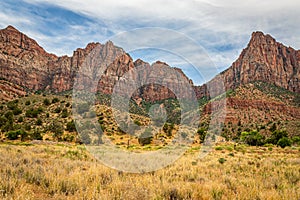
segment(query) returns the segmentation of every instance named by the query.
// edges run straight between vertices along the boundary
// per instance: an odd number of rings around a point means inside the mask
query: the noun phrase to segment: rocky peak
[[[21,32],[14,27],[10,25],[4,29],[0,30],[0,48],[6,50],[4,51],[8,51],[14,48],[14,49],[18,48],[24,51],[30,51],[34,53],[53,58],[53,59],[57,57],[53,54],[50,54],[45,51],[37,42]]]
[[[273,84],[291,91],[300,93],[300,53],[291,47],[287,47],[277,41],[271,36],[258,31],[253,33],[249,43],[247,46],[242,52],[237,60],[233,63],[231,67],[221,73],[207,83],[214,86],[216,82],[224,81],[224,86],[225,90],[238,88],[238,86],[257,81],[261,81]],[[217,95],[224,91],[218,87],[211,87],[213,93]]]

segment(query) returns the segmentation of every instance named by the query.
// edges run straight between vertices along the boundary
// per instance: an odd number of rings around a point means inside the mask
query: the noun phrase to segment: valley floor
[[[251,147],[239,145],[235,147],[231,144],[220,144],[205,158],[197,160],[198,150],[195,146],[171,166],[151,173],[141,174],[129,174],[119,172],[104,166],[90,156],[83,146],[64,144],[32,144],[20,143],[0,143],[0,199],[132,199],[261,199],[296,199],[300,199],[300,147],[294,147],[281,148],[275,147]]]

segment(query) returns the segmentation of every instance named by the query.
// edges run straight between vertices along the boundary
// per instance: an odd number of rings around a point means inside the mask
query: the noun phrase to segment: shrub
[[[204,128],[201,128],[197,130],[197,134],[199,135],[200,143],[203,143],[205,139],[207,132],[208,131]]]
[[[292,139],[293,144],[297,144],[300,145],[300,136],[294,136]]]
[[[80,135],[80,139],[82,143],[83,142],[85,144],[90,144],[91,143],[91,139],[88,133],[88,131],[82,131]]]
[[[42,121],[39,117],[36,122],[36,125],[40,126],[40,124],[41,126],[43,122]]]
[[[224,158],[219,158],[218,160],[220,164],[224,164],[226,161],[226,159]]]
[[[4,116],[5,116],[7,120],[12,121],[13,121],[13,113],[11,111],[7,111],[9,112],[6,112]]]
[[[31,104],[30,100],[27,100],[25,103],[26,107],[27,106]]]
[[[61,106],[60,108],[59,106],[55,108],[54,111],[56,113],[60,113],[61,111]]]
[[[147,128],[145,131],[145,132],[142,133],[138,139],[139,144],[143,146],[151,143],[152,139],[153,139],[152,130],[151,128]]]
[[[68,101],[65,106],[68,107],[70,106],[70,103]]]
[[[55,103],[59,102],[59,99],[56,97],[52,99],[52,103]]]
[[[66,130],[70,132],[76,131],[76,127],[73,119],[72,121],[71,121],[67,123],[67,127]]]
[[[30,131],[31,129],[31,125],[26,123],[24,126],[24,128],[26,131]]]
[[[16,107],[13,111],[14,116],[15,115],[18,115],[22,113],[22,110],[20,108]]]
[[[242,132],[241,134],[241,138],[240,136],[241,141],[252,146],[259,146],[264,144],[264,136],[259,133],[256,131],[253,131],[249,132]]]
[[[49,116],[49,113],[46,113],[46,117],[49,118],[50,114]]]
[[[21,115],[18,119],[19,124],[20,123],[24,121],[23,117]]]
[[[284,137],[288,137],[288,135],[286,131],[284,130],[275,130],[270,137],[270,138],[267,139],[267,143],[275,144],[276,145],[280,139]]]
[[[32,139],[37,140],[42,140],[43,138],[39,129],[35,129],[32,134]]]
[[[53,122],[48,126],[48,130],[52,132],[54,134],[53,137],[59,140],[60,140],[62,135],[63,135],[63,125],[59,122],[55,121]]]
[[[18,139],[19,134],[18,133],[17,131],[8,131],[10,132],[6,133],[6,138],[10,140],[14,140]]]
[[[13,110],[17,107],[17,103],[15,101],[11,101],[7,103],[7,105],[8,109]]]
[[[60,117],[64,118],[67,118],[69,114],[67,109],[65,107],[62,111],[62,116]]]
[[[51,103],[49,99],[47,98],[45,99],[44,99],[43,103],[45,106],[49,106]]]
[[[80,115],[81,114],[88,111],[89,109],[89,105],[86,103],[81,103],[83,104],[79,104],[77,107],[77,111]]]
[[[27,110],[25,114],[26,117],[33,118],[37,118],[39,113],[40,113],[40,111],[36,109],[30,108],[32,109]]]
[[[291,140],[286,137],[282,137],[278,142],[277,145],[281,147],[282,148],[286,147],[287,146],[291,146]]]
[[[27,137],[28,136],[27,132],[26,132],[22,130],[18,130],[14,131],[9,131],[6,135],[6,137],[10,140],[15,140],[19,138],[20,136],[21,138],[21,140],[24,141]]]

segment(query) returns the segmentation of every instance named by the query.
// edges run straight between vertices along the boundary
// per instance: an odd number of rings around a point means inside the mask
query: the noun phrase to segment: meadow
[[[147,199],[160,200],[167,199],[171,200],[180,199],[275,199],[300,200],[300,147],[288,147],[282,148],[274,146],[256,147],[241,145],[236,146],[232,143],[217,143],[212,152],[202,159],[198,159],[199,146],[194,146],[173,164],[163,169],[149,173],[139,174],[125,173],[108,168],[92,157],[83,145],[66,143],[34,141],[30,142],[13,141],[0,143],[0,199],[7,199],[104,199]]]

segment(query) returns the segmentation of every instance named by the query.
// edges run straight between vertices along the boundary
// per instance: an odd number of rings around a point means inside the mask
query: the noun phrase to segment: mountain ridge
[[[117,54],[121,55],[119,60],[112,64],[121,66],[108,66],[108,70],[112,75],[112,77],[105,76],[101,82],[104,88],[99,90],[107,94],[112,94],[113,85],[117,82],[112,79],[119,80],[130,68],[134,68],[138,65],[150,65],[139,58],[135,61],[121,48],[114,45],[112,41],[108,41],[105,45],[97,42],[90,43],[84,48],[78,48],[74,51],[72,56],[63,55],[59,57],[53,54],[47,52],[34,40],[30,38],[9,24],[7,28],[0,30],[0,52],[1,78],[24,87],[26,91],[31,91],[44,90],[56,93],[72,89],[76,73],[89,53],[98,45],[102,48],[101,52],[109,58]],[[230,89],[234,89],[241,85],[256,81],[265,81],[286,89],[290,91],[300,93],[300,51],[284,45],[278,42],[271,36],[260,31],[252,32],[252,36],[246,48],[241,53],[237,60],[228,68],[203,85],[199,86],[194,86],[192,80],[187,77],[180,68],[173,68],[183,75],[189,82],[194,89],[198,99],[207,96],[212,98]],[[155,92],[155,87],[150,93],[147,98],[151,101],[160,100],[164,98],[170,98],[175,96],[166,87],[161,91],[167,95],[159,96],[155,98],[151,98]],[[158,61],[151,65],[155,64],[159,64],[165,66],[170,66],[166,63]],[[219,84],[221,81],[225,85]],[[106,85],[105,81],[108,81]]]

